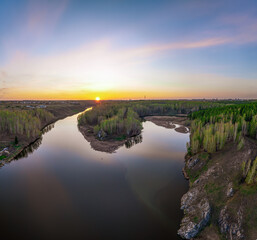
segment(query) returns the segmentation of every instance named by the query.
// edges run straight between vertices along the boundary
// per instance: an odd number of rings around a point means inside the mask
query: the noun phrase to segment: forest
[[[30,110],[1,110],[0,113],[0,134],[16,135],[20,135],[25,136],[28,138],[38,136],[43,123],[50,121],[54,118],[53,114],[43,109],[32,109]]]
[[[117,136],[128,137],[137,135],[141,132],[142,126],[140,119],[137,113],[130,107],[126,105],[120,104],[102,104],[104,105],[99,105],[95,107],[90,111],[86,111],[78,116],[78,124],[81,125],[90,124],[88,125],[94,126],[94,134],[99,136],[100,138],[108,136]]]
[[[219,107],[210,108],[205,110],[201,110],[196,112],[192,112],[188,117],[192,120],[191,124],[191,128],[190,143],[188,146],[188,153],[192,155],[202,150],[212,153],[222,149],[227,142],[232,141],[238,143],[238,149],[241,149],[244,145],[244,137],[249,137],[257,140],[257,102],[248,102],[250,103],[236,104]]]
[[[225,106],[234,102],[226,100],[227,101],[215,101],[201,100],[197,101],[189,100],[142,100],[140,101],[109,101],[100,103],[90,111],[87,111],[79,115],[78,120],[78,124],[81,126],[87,124],[94,127],[94,134],[97,135],[101,134],[101,138],[108,136],[110,137],[115,136],[119,136],[128,137],[136,135],[140,133],[142,128],[141,118],[146,116],[153,115],[165,115],[188,114],[192,112],[202,110],[202,109],[213,108],[221,106]]]
[[[35,101],[31,101],[0,101],[0,167],[4,165],[4,162],[9,161],[19,154],[24,147],[38,139],[49,127],[49,125],[59,119],[75,114],[84,110],[88,107],[95,105],[94,101]]]
[[[94,101],[28,101],[0,101],[0,147],[4,147],[8,146],[12,140],[18,137],[20,142],[27,144],[32,141],[42,133],[41,129],[48,124],[62,118],[82,111],[86,108],[90,106],[94,106]]]

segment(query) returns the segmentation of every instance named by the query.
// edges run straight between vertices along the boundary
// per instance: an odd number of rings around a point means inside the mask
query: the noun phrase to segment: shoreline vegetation
[[[0,167],[1,167],[15,159],[23,150],[39,140],[43,133],[45,128],[59,120],[82,111],[86,108],[95,105],[95,101],[2,101],[0,104]]]

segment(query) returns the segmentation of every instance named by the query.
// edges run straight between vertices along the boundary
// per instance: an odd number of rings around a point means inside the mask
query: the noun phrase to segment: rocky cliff
[[[181,208],[184,212],[184,217],[181,222],[181,226],[177,233],[184,239],[193,239],[216,240],[220,239],[239,240],[243,239],[248,240],[257,240],[257,188],[256,183],[249,185],[244,182],[245,176],[242,170],[242,163],[250,160],[253,161],[257,155],[257,142],[250,139],[246,139],[244,149],[238,150],[235,144],[231,143],[227,144],[223,150],[213,154],[209,154],[205,152],[199,153],[193,157],[186,156],[185,166],[184,171],[189,180],[190,188],[188,192],[181,198]]]

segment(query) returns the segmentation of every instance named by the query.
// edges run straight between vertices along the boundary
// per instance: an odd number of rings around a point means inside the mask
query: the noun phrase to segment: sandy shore
[[[188,133],[190,128],[186,127],[187,123],[187,119],[186,117],[174,116],[148,116],[144,118],[146,119],[144,120],[150,121],[159,126],[165,127],[166,128],[175,129],[175,131],[182,133]],[[175,124],[181,125],[179,127],[175,127],[177,126]]]

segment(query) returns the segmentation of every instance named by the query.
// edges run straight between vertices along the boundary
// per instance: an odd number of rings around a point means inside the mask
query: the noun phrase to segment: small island
[[[142,124],[138,115],[131,107],[126,104],[121,103],[111,104],[108,103],[104,104],[100,104],[92,109],[86,111],[78,116],[78,123],[79,129],[87,140],[95,150],[107,152],[112,153],[125,143],[127,139],[137,135],[141,133],[142,128]]]

